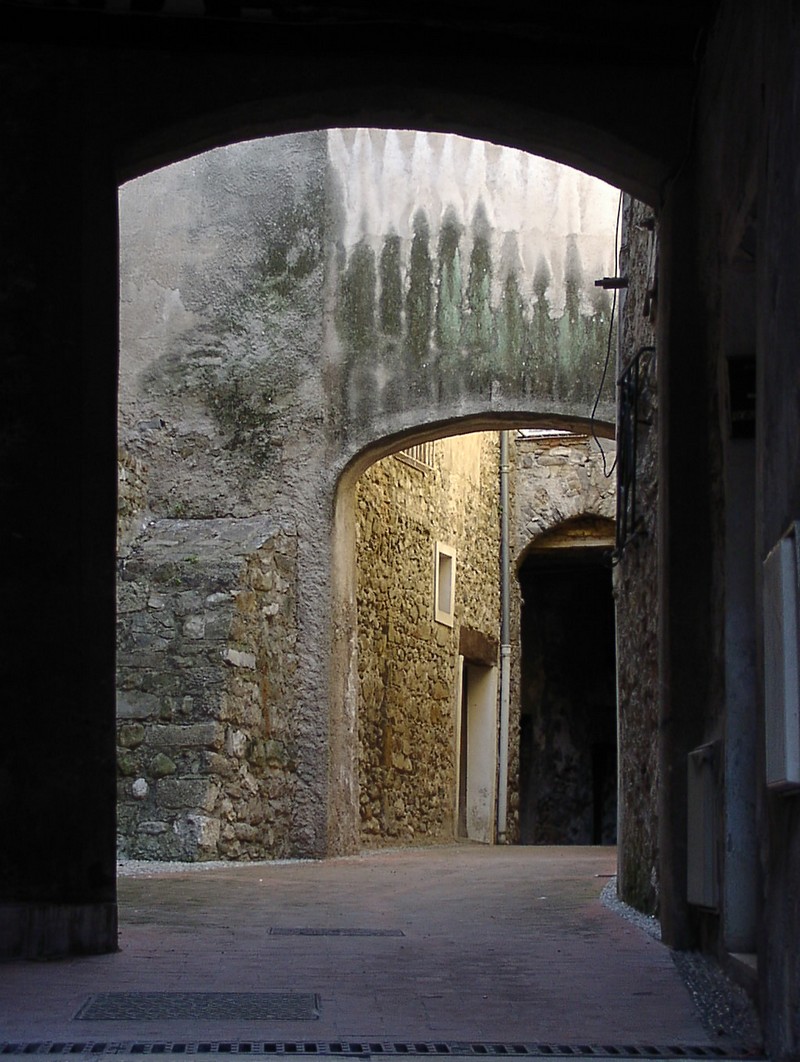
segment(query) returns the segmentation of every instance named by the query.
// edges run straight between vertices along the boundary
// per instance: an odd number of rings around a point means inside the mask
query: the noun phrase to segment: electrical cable
[[[608,479],[613,475],[617,462],[616,455],[610,469],[607,468],[606,454],[601,445],[595,429],[595,417],[605,383],[611,358],[611,353],[617,298],[617,288],[614,286],[608,333],[606,356],[600,383],[592,411],[590,420],[592,437],[602,456],[604,477]],[[619,193],[617,215],[615,229],[614,256],[614,277],[618,275],[620,223],[623,198],[623,193],[621,189]]]

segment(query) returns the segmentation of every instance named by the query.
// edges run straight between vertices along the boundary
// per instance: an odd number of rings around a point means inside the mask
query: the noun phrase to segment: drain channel
[[[153,1041],[54,1042],[0,1043],[0,1055],[177,1055],[238,1054],[249,1055],[323,1055],[371,1059],[376,1056],[421,1055],[441,1056],[558,1058],[564,1056],[579,1059],[621,1059],[716,1060],[720,1062],[765,1059],[762,1051],[756,1048],[709,1045],[668,1045],[630,1044],[614,1045],[522,1043],[481,1043],[477,1042],[342,1040],[338,1041]]]

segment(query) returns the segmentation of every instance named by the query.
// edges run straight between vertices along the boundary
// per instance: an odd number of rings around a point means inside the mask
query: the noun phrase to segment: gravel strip
[[[692,998],[704,1027],[715,1038],[758,1049],[762,1043],[762,1035],[756,1011],[750,998],[742,988],[731,981],[711,957],[696,951],[671,951],[671,956]],[[605,906],[632,923],[657,940],[661,940],[660,924],[655,917],[642,914],[620,900],[616,890],[616,878],[612,878],[603,888],[600,899]]]
[[[607,882],[602,891],[600,898],[602,903],[621,917],[634,924],[656,940],[661,941],[661,929],[659,920],[654,916],[643,914],[620,900],[617,893],[617,879],[615,875]]]
[[[233,871],[240,869],[259,867],[272,867],[317,862],[311,859],[283,859],[256,861],[211,861],[197,862],[159,861],[124,859],[118,859],[117,864],[117,876],[124,878],[141,878],[156,877],[164,875],[202,872],[210,870],[220,870]]]

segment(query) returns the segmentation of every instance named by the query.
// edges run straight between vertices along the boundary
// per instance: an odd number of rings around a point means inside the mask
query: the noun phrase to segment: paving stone
[[[320,1043],[329,1054],[333,1042],[591,1045],[699,1046],[724,1053],[696,1056],[725,1058],[732,1041],[707,1029],[667,947],[599,901],[601,891],[616,867],[613,848],[494,847],[467,845],[387,850],[328,860],[240,864],[135,864],[119,878],[120,952],[49,963],[6,963],[0,983],[0,1050],[3,1043],[184,1044],[238,1042]],[[160,992],[176,998],[217,994],[230,1000],[227,1009],[157,1017],[125,1016],[75,1020],[88,998],[106,993],[143,998]],[[263,994],[319,1000],[318,1017],[307,1010],[265,1020],[235,1002]]]

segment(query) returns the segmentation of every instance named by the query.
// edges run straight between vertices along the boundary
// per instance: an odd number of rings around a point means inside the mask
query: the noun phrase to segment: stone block
[[[185,637],[192,639],[204,639],[206,632],[206,621],[204,615],[190,615],[185,620],[183,626],[183,633]]]
[[[140,767],[139,758],[131,750],[126,750],[119,753],[117,760],[118,772],[124,777],[131,777],[140,772]]]
[[[173,724],[153,725],[147,729],[147,745],[156,748],[207,748],[218,752],[224,747],[224,729],[215,722],[203,722],[184,725]]]
[[[248,737],[246,733],[240,730],[229,729],[226,738],[225,746],[227,754],[240,759],[244,757],[247,751]]]
[[[205,606],[208,608],[216,608],[224,604],[229,603],[233,600],[234,594],[233,590],[226,592],[216,592],[209,595],[205,598]]]
[[[117,666],[120,671],[129,668],[138,671],[163,671],[167,660],[167,655],[161,650],[131,649],[117,650]]]
[[[116,713],[118,719],[127,720],[143,720],[158,714],[160,704],[158,696],[137,690],[117,690],[116,703]]]
[[[143,631],[144,632],[134,632],[131,639],[134,650],[143,651],[154,653],[164,652],[170,645],[171,639],[167,634],[163,634]]]
[[[158,753],[153,759],[150,764],[150,773],[154,778],[158,779],[166,777],[175,773],[176,769],[176,764],[171,758],[162,753]]]
[[[209,810],[209,799],[212,789],[216,792],[216,787],[212,787],[206,779],[188,779],[164,778],[159,781],[156,787],[156,800],[158,806],[167,809],[186,809]]]
[[[127,723],[119,727],[117,735],[117,743],[124,748],[131,749],[137,748],[144,742],[146,730],[142,723]]]
[[[208,642],[224,642],[230,637],[231,623],[230,610],[219,608],[205,618],[205,637]]]
[[[225,662],[234,667],[239,667],[252,670],[256,669],[256,659],[254,654],[230,648],[226,648],[220,653]]]
[[[203,773],[207,771],[209,775],[217,776],[223,779],[232,777],[235,772],[235,767],[224,753],[214,752],[209,752],[204,754],[199,770]]]
[[[217,855],[217,847],[219,839],[220,825],[218,820],[207,815],[191,812],[178,818],[173,825],[173,830],[186,854],[194,858],[201,857],[212,857]]]
[[[133,783],[131,787],[131,792],[133,797],[138,800],[144,800],[147,796],[149,792],[149,786],[147,782],[143,777],[138,777]]]
[[[138,832],[147,836],[159,836],[166,833],[169,829],[168,824],[162,821],[144,821],[139,823],[138,828]]]

